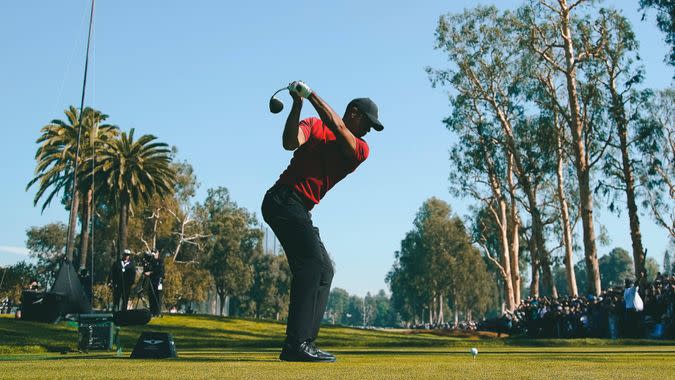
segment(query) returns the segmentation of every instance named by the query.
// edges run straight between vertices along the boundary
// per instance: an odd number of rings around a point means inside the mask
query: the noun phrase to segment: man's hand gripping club
[[[308,99],[318,113],[321,119],[335,135],[340,144],[342,152],[349,158],[355,157],[356,153],[356,139],[350,130],[346,127],[342,118],[322,99],[305,83],[301,81],[294,81],[289,84],[288,88],[293,100],[293,105],[288,117],[284,131],[283,138],[284,148],[288,150],[294,150],[305,142],[307,138],[299,127],[299,119],[303,99]]]

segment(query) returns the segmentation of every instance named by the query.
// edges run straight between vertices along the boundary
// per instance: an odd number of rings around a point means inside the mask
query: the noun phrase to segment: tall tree
[[[647,95],[634,89],[642,80],[642,70],[634,67],[638,51],[638,44],[628,20],[617,12],[612,10],[601,10],[599,27],[605,30],[606,39],[599,57],[602,82],[608,95],[607,100],[610,119],[614,132],[605,159],[604,171],[609,182],[603,183],[606,194],[612,194],[615,198],[620,193],[624,194],[628,211],[633,260],[638,275],[645,273],[645,256],[638,212],[638,188],[635,176],[636,170],[640,173],[640,162],[634,159],[635,131]],[[609,208],[619,212],[623,207],[615,208],[612,201]],[[643,134],[636,138],[647,138]]]
[[[666,250],[664,254],[663,264],[663,268],[662,273],[665,275],[669,275],[671,274],[672,266],[670,254],[668,250]]]
[[[104,144],[112,140],[118,136],[118,128],[111,124],[100,124],[106,120],[108,116],[94,109],[86,108],[82,119],[83,125],[80,148],[80,157],[83,162],[79,168],[84,173],[90,173],[94,170],[97,163],[97,154]],[[78,177],[78,193],[84,195],[81,200],[81,228],[79,250],[79,267],[81,270],[86,268],[88,255],[90,230],[91,226],[91,219],[95,212],[94,185],[92,179],[88,180],[81,173]]]
[[[462,221],[457,216],[452,216],[450,207],[444,202],[434,197],[424,202],[413,221],[414,229],[407,234],[401,245],[401,251],[397,252],[396,261],[387,278],[392,294],[392,306],[406,319],[415,321],[428,319],[429,323],[444,323],[444,311],[448,306],[456,313],[465,311],[471,308],[473,287],[477,280],[483,281],[488,275],[487,271],[476,250],[471,247],[471,240],[465,229]]]
[[[525,41],[540,60],[540,64],[559,73],[565,82],[564,101],[555,93],[549,93],[551,100],[555,104],[568,125],[571,133],[574,161],[579,188],[580,202],[580,211],[583,229],[584,250],[588,279],[589,293],[599,295],[601,291],[600,275],[598,264],[595,228],[593,214],[594,209],[593,200],[591,170],[599,157],[592,158],[592,144],[598,144],[598,132],[595,118],[599,115],[598,107],[593,107],[597,97],[597,78],[586,77],[580,67],[584,62],[596,58],[600,53],[606,38],[603,31],[591,28],[596,22],[588,17],[581,19],[575,16],[576,8],[591,2],[587,0],[577,0],[571,3],[566,0],[530,0],[530,6],[521,9],[519,18],[529,37]]]
[[[600,258],[599,263],[602,279],[602,284],[603,288],[622,286],[624,284],[624,280],[629,278],[632,279],[635,277],[635,272],[633,268],[633,263],[630,255],[624,248],[614,248],[609,254]]]
[[[114,137],[117,132],[117,127],[107,124],[99,125],[108,118],[99,111],[89,108],[85,108],[81,119],[82,125],[80,137],[80,111],[71,105],[65,112],[67,121],[56,119],[42,128],[40,137],[36,141],[39,146],[36,152],[35,157],[37,164],[35,171],[35,176],[26,187],[26,191],[35,184],[39,186],[33,202],[35,206],[46,195],[42,205],[42,212],[48,206],[56,195],[63,192],[63,204],[71,205],[70,200],[75,156],[79,137],[81,144],[81,153],[79,157],[79,164],[78,183],[75,189],[73,206],[77,209],[71,215],[76,217],[80,202],[81,194],[88,194],[85,203],[86,208],[82,216],[82,231],[81,236],[86,237],[80,241],[85,245],[80,247],[81,253],[85,260],[80,260],[82,264],[86,260],[86,240],[89,230],[88,222],[91,204],[89,189],[90,181],[86,181],[81,173],[85,173],[91,171],[91,165],[81,165],[86,162],[91,163],[92,153],[99,143]],[[75,236],[76,220],[72,219],[69,224],[68,238],[71,242]],[[65,253],[67,258],[72,262],[74,245],[70,245]]]
[[[672,0],[639,0],[640,10],[645,11],[643,15],[643,21],[646,16],[646,12],[647,8],[654,8],[657,12],[657,25],[662,32],[666,34],[665,39],[666,43],[670,44],[671,48],[670,54],[666,58],[670,65],[675,66],[675,27],[673,21],[675,17],[675,5]]]
[[[554,126],[556,145],[556,182],[557,198],[559,206],[561,219],[560,224],[562,233],[563,245],[565,253],[564,258],[567,291],[569,295],[576,297],[579,294],[577,284],[576,275],[574,269],[573,254],[572,225],[567,194],[565,190],[565,168],[567,160],[567,154],[564,129],[561,126],[562,124],[559,119],[557,112],[553,112],[551,120]]]
[[[221,304],[220,314],[222,315],[226,296],[241,297],[248,293],[253,283],[253,267],[250,263],[252,258],[262,253],[262,232],[255,217],[245,209],[238,206],[230,198],[228,190],[223,187],[207,190],[207,197],[202,206],[207,220],[208,231],[210,235],[207,245],[207,254],[205,259],[204,266],[212,275]]]
[[[527,168],[535,162],[535,156],[529,156],[529,163],[525,162],[527,158],[516,130],[516,124],[523,122],[526,105],[524,88],[530,65],[527,50],[518,45],[518,29],[513,14],[507,11],[502,14],[494,7],[479,7],[460,14],[441,17],[436,33],[438,49],[442,49],[457,66],[456,70],[429,71],[435,83],[449,84],[462,96],[475,100],[488,116],[500,129],[500,133],[495,136],[507,153],[506,160],[516,175],[525,197],[528,211],[532,221],[532,232],[536,250],[547,291],[555,297],[557,296],[551,273],[551,261],[545,243],[544,224],[540,202],[536,193],[546,171]],[[509,261],[518,262],[516,257]],[[518,250],[512,248],[512,255]],[[510,271],[513,275],[514,265]],[[512,201],[511,208],[516,205]]]
[[[28,288],[32,279],[38,279],[46,276],[40,276],[37,266],[25,261],[21,261],[10,266],[0,267],[0,299],[4,299],[6,298],[13,304],[19,304],[21,301],[22,291]]]
[[[332,324],[341,323],[344,317],[349,299],[349,295],[347,291],[341,288],[335,288],[331,289],[327,303],[327,314]]]
[[[37,227],[33,226],[26,231],[27,236],[26,245],[30,256],[37,259],[37,271],[45,273],[52,273],[56,271],[59,261],[64,257],[66,244],[67,232],[67,226],[60,222],[54,222],[41,227]]]
[[[660,272],[658,262],[652,257],[648,257],[645,263],[645,275],[646,277],[645,282],[650,281],[648,282],[654,281],[658,273]]]
[[[647,168],[640,175],[640,181],[646,193],[646,197],[643,202],[645,206],[649,208],[653,217],[657,224],[669,232],[671,240],[675,241],[675,89],[671,87],[656,93],[649,101],[646,115],[639,124],[636,135],[647,137],[637,139],[639,153],[642,162],[646,163]]]
[[[282,314],[286,314],[286,303],[290,295],[289,291],[290,287],[290,269],[288,266],[287,261],[283,256],[260,250],[255,250],[252,254],[250,261],[252,263],[253,277],[252,283],[247,298],[246,306],[249,310],[249,314],[257,318],[267,318],[279,320]]]
[[[94,172],[96,188],[103,189],[104,196],[111,204],[115,205],[119,216],[118,252],[118,259],[127,247],[127,225],[130,208],[149,201],[153,196],[163,196],[173,194],[176,178],[176,174],[170,164],[172,159],[171,152],[167,144],[155,141],[156,137],[152,135],[144,135],[134,141],[134,128],[128,133],[122,132],[120,137],[106,143],[100,155],[100,164],[96,168]]]

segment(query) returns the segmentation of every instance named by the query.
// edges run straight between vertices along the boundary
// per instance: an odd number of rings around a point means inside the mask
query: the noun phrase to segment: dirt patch
[[[424,329],[409,329],[401,331],[404,334],[430,334],[439,336],[443,336],[459,338],[474,339],[485,339],[508,338],[509,334],[501,334],[498,338],[497,333],[493,332],[483,331],[467,331],[447,329],[432,329],[428,330]]]

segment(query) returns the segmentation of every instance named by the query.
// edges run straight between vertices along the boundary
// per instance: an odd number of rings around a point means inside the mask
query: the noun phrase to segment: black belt
[[[289,186],[284,184],[277,183],[269,189],[268,192],[269,194],[271,192],[277,194],[284,199],[288,197],[293,197],[308,210],[309,210],[308,204],[309,202],[304,195],[300,194],[293,188]]]

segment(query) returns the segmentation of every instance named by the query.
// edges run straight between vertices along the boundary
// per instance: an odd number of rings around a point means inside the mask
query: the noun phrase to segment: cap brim
[[[374,129],[377,131],[382,131],[384,127],[378,119],[367,113],[366,114],[366,115],[371,123],[373,129]]]

